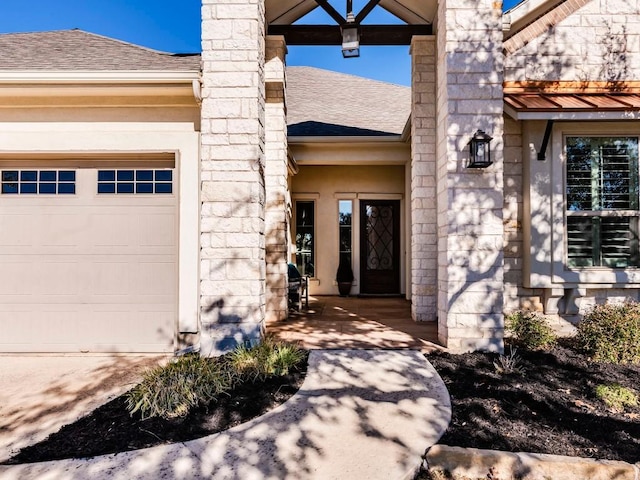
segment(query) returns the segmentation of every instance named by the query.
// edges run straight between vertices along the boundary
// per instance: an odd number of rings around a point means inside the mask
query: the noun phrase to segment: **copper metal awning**
[[[597,82],[507,82],[504,86],[504,95],[505,113],[518,120],[531,119],[556,119],[560,120],[601,119],[640,119],[640,82],[615,82],[611,83]]]

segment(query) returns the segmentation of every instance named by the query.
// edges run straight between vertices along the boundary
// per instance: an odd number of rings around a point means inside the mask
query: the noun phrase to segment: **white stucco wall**
[[[384,199],[401,200],[400,211],[404,212],[405,174],[404,165],[360,166],[301,166],[298,174],[293,177],[291,194],[294,205],[297,200],[313,200],[315,204],[315,249],[315,259],[316,275],[310,282],[310,294],[315,295],[334,295],[338,293],[335,277],[339,261],[338,220],[338,200],[353,200],[353,220],[352,245],[354,249],[353,260],[353,270],[356,278],[351,294],[359,294],[359,226],[358,199]],[[405,292],[404,274],[406,266],[405,249],[401,248],[401,292]],[[406,224],[403,213],[401,219],[401,246],[405,246]],[[295,239],[295,216],[291,226],[293,239]]]

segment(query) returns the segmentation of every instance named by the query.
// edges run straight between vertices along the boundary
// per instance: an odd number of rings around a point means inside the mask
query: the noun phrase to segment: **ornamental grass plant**
[[[220,357],[207,358],[194,354],[188,354],[177,358],[165,365],[148,370],[143,376],[143,380],[127,394],[127,408],[130,414],[138,413],[143,419],[152,417],[173,418],[186,416],[190,410],[200,405],[206,405],[241,383],[262,380],[272,377],[286,375],[304,361],[306,357],[305,351],[296,345],[286,344],[267,337],[260,344],[253,346],[241,345],[230,353]]]

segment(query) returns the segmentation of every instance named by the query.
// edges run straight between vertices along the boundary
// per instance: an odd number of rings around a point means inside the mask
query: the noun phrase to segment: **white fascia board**
[[[503,17],[507,17],[510,28],[505,33],[505,38],[509,37],[514,29],[517,31],[519,29],[523,26],[535,20],[540,13],[552,8],[561,2],[561,0],[524,0],[509,10],[504,12]]]
[[[510,15],[512,23],[518,22],[528,15],[536,11],[543,6],[548,3],[553,3],[553,0],[524,0],[505,12],[503,13]]]
[[[640,119],[640,111],[601,111],[579,112],[546,112],[542,111],[534,112],[519,112],[509,107],[505,107],[504,110],[509,116],[516,120],[546,120],[569,121],[605,121],[636,120]]]
[[[402,136],[400,135],[389,135],[385,136],[288,136],[288,144],[347,144],[353,146],[359,146],[374,143],[403,143]]]
[[[92,71],[69,70],[61,71],[40,70],[36,71],[20,70],[12,70],[8,71],[0,71],[0,83],[12,83],[19,82],[24,84],[57,83],[172,83],[189,83],[200,78],[200,72],[194,71]]]
[[[510,117],[515,120],[520,120],[520,118],[518,118],[518,112],[510,106],[509,107],[506,103],[504,106],[504,113],[505,113]]]
[[[406,142],[402,142],[399,135],[392,138],[386,137],[381,142],[381,137],[321,137],[319,142],[317,137],[290,137],[288,142],[291,154],[295,155],[296,163],[301,166],[306,165],[404,165],[411,161],[410,147]],[[300,138],[305,138],[311,141],[300,142]]]

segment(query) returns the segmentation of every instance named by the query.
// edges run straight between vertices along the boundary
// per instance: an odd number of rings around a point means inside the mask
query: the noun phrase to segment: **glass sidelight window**
[[[352,224],[353,202],[350,200],[339,200],[339,250],[340,262],[347,261],[351,264],[352,258]]]
[[[296,264],[302,275],[314,276],[315,268],[315,202],[311,201],[296,201],[295,205],[296,213]]]

